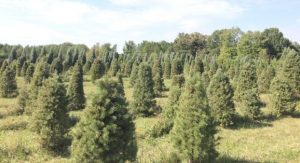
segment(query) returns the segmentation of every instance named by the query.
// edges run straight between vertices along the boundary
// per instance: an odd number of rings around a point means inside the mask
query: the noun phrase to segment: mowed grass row
[[[296,162],[300,162],[300,118],[286,117],[278,120],[267,119],[257,122],[245,122],[232,129],[226,129],[220,128],[218,135],[220,139],[217,149],[220,154],[218,162]],[[41,149],[38,136],[25,128],[30,120],[30,117],[25,115],[19,116],[16,111],[17,102],[16,98],[8,99],[0,98],[0,162],[71,162],[68,155],[64,156],[54,156]],[[157,162],[163,159],[175,151],[169,136],[165,136],[161,138],[155,139],[148,138],[146,135],[147,130],[153,126],[158,121],[159,116],[147,118],[139,118],[135,120],[136,126],[136,131],[138,146],[138,156],[137,160],[140,162]],[[87,98],[87,105],[89,105],[92,95],[97,91],[97,87],[89,81],[89,77],[85,76],[84,88]],[[129,87],[129,78],[124,78],[125,91],[125,95],[129,103],[132,99],[132,93],[133,89]],[[270,109],[268,107],[269,99],[268,95],[261,95],[261,99],[266,105],[262,110],[267,117]],[[157,103],[164,108],[167,104],[168,91],[166,91],[161,98],[157,98]],[[73,116],[80,117],[82,110],[70,113]],[[19,87],[23,86],[24,82],[22,78],[18,78],[17,82]],[[165,85],[169,88],[170,84],[170,80],[166,80]]]

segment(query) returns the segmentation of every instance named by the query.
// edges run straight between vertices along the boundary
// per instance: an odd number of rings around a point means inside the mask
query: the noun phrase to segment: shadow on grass
[[[216,163],[259,163],[257,162],[243,159],[235,159],[229,156],[225,155],[226,156],[220,156],[216,161]]]
[[[271,122],[276,119],[275,118],[270,116],[271,117],[264,117],[259,120],[252,120],[248,118],[239,116],[236,116],[235,119],[235,124],[227,128],[232,129],[240,129],[242,128],[247,129],[251,129],[267,127],[272,127],[272,126]]]

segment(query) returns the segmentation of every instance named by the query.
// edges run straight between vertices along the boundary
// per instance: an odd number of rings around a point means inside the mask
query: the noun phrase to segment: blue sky
[[[97,0],[0,0],[0,43],[18,44],[27,45],[38,45],[67,42],[82,43],[91,46],[97,42],[101,44],[108,42],[118,45],[120,51],[123,45],[126,40],[132,40],[138,43],[144,40],[149,40],[158,41],[162,40],[173,41],[179,32],[197,32],[208,34],[217,29],[235,27],[240,27],[243,31],[254,30],[262,30],[269,27],[278,27],[283,32],[285,36],[294,41],[300,42],[300,1],[296,0],[283,1],[279,0]]]

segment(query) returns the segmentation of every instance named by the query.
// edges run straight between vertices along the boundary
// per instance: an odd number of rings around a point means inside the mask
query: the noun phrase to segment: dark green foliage
[[[32,118],[30,122],[30,128],[39,135],[41,139],[41,143],[42,147],[48,150],[53,151],[58,151],[63,149],[61,148],[65,143],[65,138],[64,136],[67,131],[69,120],[67,112],[67,105],[68,105],[65,86],[62,82],[58,77],[54,77],[44,81],[44,85],[40,88],[36,102],[37,102],[36,106],[33,111]]]
[[[296,96],[300,96],[300,57],[298,53],[294,50],[290,49],[285,49],[280,60],[279,70],[276,70],[280,72],[287,81],[288,83],[292,88],[293,92]]]
[[[28,101],[29,94],[28,93],[28,89],[25,85],[25,87],[21,88],[19,92],[18,99],[17,97],[18,109],[20,114],[24,114],[23,113],[26,109],[26,108]]]
[[[83,72],[81,64],[76,64],[73,69],[73,70],[70,82],[68,88],[67,94],[69,101],[68,109],[71,110],[77,110],[84,109],[86,100],[85,98],[83,86]]]
[[[124,71],[125,76],[130,77],[131,72],[133,67],[133,62],[130,60],[126,63]]]
[[[204,71],[204,66],[202,60],[201,61],[200,57],[196,57],[194,63],[192,72],[193,74],[198,73],[203,73]]]
[[[169,59],[166,59],[164,63],[164,75],[163,73],[164,77],[164,78],[169,79],[170,79],[171,73],[171,64]]]
[[[8,67],[1,73],[0,84],[0,93],[1,97],[12,98],[12,97],[16,97],[18,95],[16,79],[16,73],[12,68]]]
[[[134,86],[138,77],[138,73],[139,69],[138,71],[139,66],[136,64],[134,64],[131,72],[130,79],[130,85],[133,86]]]
[[[63,65],[61,59],[57,58],[52,61],[50,69],[51,73],[61,74],[63,71]]]
[[[272,66],[273,65],[265,65],[263,69],[262,68],[262,73],[261,71],[259,75],[258,73],[257,81],[258,89],[259,93],[267,93],[270,87],[271,82],[275,74],[274,70]]]
[[[174,43],[174,47],[178,52],[183,53],[188,53],[194,56],[196,55],[196,52],[204,48],[206,44],[206,36],[196,32],[194,33],[189,34],[183,33],[179,33],[178,37],[175,39]]]
[[[35,63],[37,60],[38,56],[36,51],[35,48],[32,48],[32,50],[30,54],[30,61],[31,63]]]
[[[257,89],[249,89],[245,91],[244,91],[242,96],[241,97],[240,109],[243,115],[248,118],[252,120],[255,120],[260,118],[261,116],[261,110],[260,112],[261,102],[260,103],[259,98],[258,94]]]
[[[27,69],[29,65],[29,63],[28,62],[24,62],[22,66],[21,73],[20,75],[24,77],[25,77]]]
[[[99,92],[93,97],[91,106],[85,110],[79,122],[72,131],[73,140],[71,148],[71,155],[75,163],[76,162],[84,163],[97,162],[124,162],[127,160],[134,161],[136,156],[137,149],[135,137],[134,126],[132,118],[128,112],[127,108],[127,104],[125,100],[123,87],[115,81],[105,80],[100,80],[98,84]]]
[[[26,71],[25,78],[24,76],[25,80],[25,83],[28,83],[26,84],[30,83],[34,73],[35,69],[34,64],[30,63]]]
[[[162,69],[161,63],[160,59],[156,59],[154,63],[152,69],[152,73],[154,84],[154,92],[156,96],[160,96],[163,90],[164,86],[163,74]]]
[[[30,83],[31,83],[32,88],[37,89],[37,87],[43,86],[42,85],[43,80],[47,79],[49,76],[49,65],[47,63],[43,62],[39,62],[36,67],[31,81]]]
[[[171,66],[171,74],[172,78],[174,75],[178,75],[183,73],[183,66],[180,60],[178,59],[174,59]]]
[[[117,73],[120,69],[120,67],[117,59],[115,59],[117,58],[113,59],[111,66],[111,71],[110,69],[111,76],[116,76]]]
[[[235,112],[233,97],[234,93],[232,88],[228,77],[219,69],[215,75],[213,77],[208,87],[207,92],[209,103],[210,106],[212,111],[212,115],[217,123],[221,125],[222,126],[229,126],[233,124],[233,120]]]
[[[83,70],[84,74],[87,74],[89,72],[92,65],[92,63],[88,60],[84,65]]]
[[[278,117],[280,117],[280,116],[292,113],[295,109],[295,96],[294,98],[292,89],[286,80],[282,75],[283,74],[277,74],[277,75],[272,81],[270,90],[271,94],[271,107],[273,110],[274,114]]]
[[[99,79],[104,75],[105,71],[105,66],[103,62],[101,60],[97,59],[96,59],[92,65],[90,72],[91,70],[91,79],[93,82],[98,79]]]
[[[171,85],[174,86],[178,86],[180,88],[184,86],[185,80],[184,75],[180,74],[182,75],[176,75],[172,77],[172,81]]]
[[[138,116],[148,116],[153,114],[154,112],[153,108],[154,108],[155,103],[154,96],[154,88],[153,90],[154,83],[152,79],[152,75],[150,66],[145,63],[142,63],[139,67],[138,73],[138,77],[135,82],[133,94],[133,99],[131,107],[131,111],[133,115]]]
[[[215,136],[217,130],[209,111],[210,111],[206,95],[205,90],[199,76],[195,75],[187,81],[184,91],[180,100],[178,111],[176,112],[176,116],[173,129],[171,133],[174,146],[178,150],[181,155],[183,160],[187,160],[190,162],[213,162],[217,156],[217,152],[215,148],[216,143]]]

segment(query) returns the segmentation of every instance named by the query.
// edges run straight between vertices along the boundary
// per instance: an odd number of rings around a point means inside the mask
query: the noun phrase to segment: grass
[[[267,119],[260,121],[254,122],[242,120],[240,124],[230,129],[219,128],[218,138],[220,136],[219,144],[217,148],[219,155],[217,162],[224,163],[229,163],[234,162],[238,163],[267,162],[296,162],[300,162],[300,118],[288,116],[277,120],[271,119]],[[6,99],[0,97],[0,162],[49,162],[57,163],[72,162],[68,156],[54,156],[41,149],[38,136],[25,128],[31,118],[25,115],[17,116],[16,106],[17,102],[16,98]],[[167,162],[162,159],[169,156],[176,151],[175,150],[168,135],[161,138],[155,139],[147,138],[146,133],[148,129],[152,127],[159,118],[159,116],[147,118],[139,118],[135,120],[137,141],[138,145],[138,162]],[[88,106],[92,95],[96,90],[96,86],[89,81],[89,77],[85,76],[84,88],[87,98]],[[269,99],[269,95],[265,94],[260,97],[265,105],[262,110],[266,117],[270,116]],[[124,78],[125,88],[125,95],[129,103],[132,99],[132,93],[133,89],[129,87],[129,78]],[[163,107],[167,105],[168,92],[164,92],[161,98],[156,99],[157,103]],[[82,113],[81,111],[70,112],[71,117],[79,118]],[[19,87],[25,84],[21,77],[17,79]],[[170,80],[166,80],[165,83],[168,89],[170,86]]]

